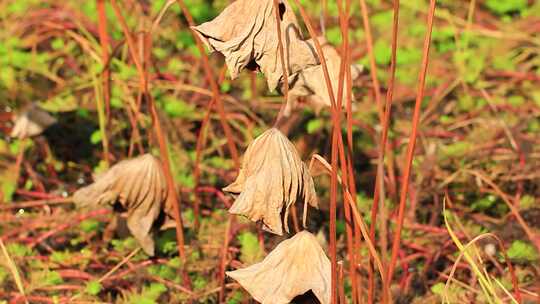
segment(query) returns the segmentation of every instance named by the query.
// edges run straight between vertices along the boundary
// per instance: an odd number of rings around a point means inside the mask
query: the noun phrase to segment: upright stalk
[[[335,209],[336,205],[335,203],[337,192],[338,191],[332,191],[332,187],[337,190],[337,158],[336,153],[339,152],[339,156],[343,171],[346,172],[347,160],[346,162],[343,141],[340,131],[340,113],[336,103],[324,55],[311,21],[309,17],[299,2],[299,0],[294,0],[299,10],[303,20],[314,43],[316,52],[320,60],[326,85],[332,106],[333,133],[332,148],[332,154],[331,190],[330,213],[330,253],[332,265],[332,279],[333,287],[335,287],[336,279],[336,272],[337,266],[335,262],[336,255],[335,240]],[[332,299],[334,304],[337,298],[335,288],[332,288]],[[371,244],[371,240],[367,232],[362,231],[364,238]],[[381,276],[384,281],[384,273],[381,272]],[[354,212],[356,206],[351,206]],[[376,254],[374,250],[372,250],[372,254]],[[359,219],[356,214],[355,218]],[[346,191],[346,185],[344,185]]]
[[[227,122],[227,117],[221,97],[219,87],[210,65],[209,60],[204,47],[199,37],[192,31],[192,34],[196,42],[197,47],[201,57],[207,80],[210,85],[212,93],[212,99],[208,106],[208,113],[212,110],[214,105],[216,104],[221,125],[225,134],[229,151],[235,164],[236,169],[239,170],[240,166],[239,156],[229,124]],[[194,177],[195,183],[194,190],[198,187],[200,175],[200,166],[201,154],[204,147],[204,136],[209,119],[204,121],[200,129],[200,135],[197,142],[196,157],[194,168]],[[188,23],[189,27],[194,27],[195,23],[193,18],[183,0],[177,0]],[[199,211],[199,199],[196,197],[194,209],[198,212],[195,215],[196,222],[198,225]]]
[[[392,50],[390,72],[390,76],[384,109],[382,106],[380,87],[377,76],[377,70],[373,46],[373,39],[368,14],[368,9],[365,0],[360,0],[361,11],[363,23],[366,35],[366,43],[370,65],[370,71],[375,93],[375,97],[379,110],[379,116],[382,127],[382,133],[379,145],[377,169],[374,196],[371,213],[370,236],[373,240],[375,237],[375,228],[377,224],[377,214],[379,205],[384,208],[385,195],[384,188],[384,156],[386,149],[387,138],[391,108],[395,74],[397,41],[397,30],[399,14],[399,0],[394,0],[393,11]],[[368,303],[373,303],[375,286],[373,267],[371,260],[370,261],[368,276],[369,281],[368,286]],[[383,210],[383,216],[381,235],[382,244],[381,249],[382,253],[386,251],[386,221],[385,210]],[[383,290],[383,297],[388,297],[387,290]]]
[[[344,13],[343,0],[337,2],[339,15],[341,33],[342,35],[341,58],[338,87],[337,104],[338,111],[341,111],[343,102],[343,90],[346,89],[346,96],[348,127],[347,131],[348,145],[347,164],[342,164],[343,180],[344,185],[343,190],[347,188],[356,188],[350,185],[355,183],[352,171],[347,166],[352,163],[352,130],[349,126],[349,120],[352,118],[348,115],[351,110],[352,97],[351,92],[352,88],[350,67],[349,31],[350,0],[346,0]],[[350,205],[344,202],[344,213],[346,224],[347,249],[349,260],[349,273],[352,289],[352,299],[353,303],[359,303],[359,298],[356,265],[355,251],[354,244],[359,243],[354,239],[360,235],[354,235],[353,228],[357,226],[351,215],[351,209]],[[344,89],[344,83],[345,77],[347,81]],[[339,280],[343,285],[343,279]],[[349,132],[351,140],[349,142]]]
[[[392,45],[391,55],[390,76],[386,97],[384,111],[384,115],[382,125],[382,131],[378,155],[376,182],[376,187],[378,187],[379,197],[378,195],[380,209],[381,208],[382,213],[381,220],[381,236],[384,241],[381,250],[383,253],[383,258],[386,258],[387,234],[387,211],[386,206],[384,206],[385,199],[384,180],[384,166],[385,154],[387,145],[388,133],[391,111],[395,78],[397,51],[397,42],[399,18],[399,0],[394,0],[393,7]],[[389,300],[389,289],[383,289],[383,296]]]
[[[98,32],[100,44],[101,45],[102,57],[104,68],[102,76],[103,80],[103,99],[105,103],[105,109],[107,120],[107,124],[110,120],[111,113],[110,108],[110,65],[108,64],[109,60],[109,45],[110,45],[108,32],[107,29],[107,21],[105,9],[105,0],[96,0],[96,5],[98,13]]]
[[[331,165],[333,169],[331,175],[330,208],[329,212],[330,218],[330,240],[329,245],[330,249],[331,271],[331,304],[337,304],[337,269],[336,246],[336,215],[337,193],[337,169],[338,141],[337,136],[341,139],[339,119],[337,112],[336,101],[333,92],[332,86],[329,75],[328,69],[322,48],[319,42],[311,21],[302,6],[300,5],[299,0],[294,0],[300,11],[302,17],[310,35],[315,45],[316,51],[321,63],[326,85],[331,103],[332,107],[333,133],[332,137],[331,160]]]
[[[139,76],[140,90],[143,97],[149,106],[152,120],[152,125],[157,138],[164,171],[169,191],[167,200],[173,207],[174,214],[176,225],[176,235],[179,254],[185,266],[186,258],[184,243],[183,225],[180,210],[180,202],[170,167],[170,161],[168,153],[166,138],[163,132],[155,104],[152,97],[149,93],[147,80],[145,70],[140,62],[134,40],[128,28],[125,20],[115,0],[110,0],[115,14],[119,21],[127,42],[130,55],[136,66]],[[189,285],[189,277],[185,274],[184,279]]]
[[[407,149],[407,153],[404,173],[402,176],[402,181],[400,195],[400,202],[399,207],[398,220],[392,244],[391,260],[388,266],[386,288],[390,288],[390,283],[392,279],[400,245],[401,235],[401,231],[403,226],[404,212],[406,204],[411,171],[414,154],[422,101],[424,96],[424,90],[428,64],[429,60],[429,55],[431,36],[434,16],[436,4],[436,0],[430,0],[427,22],[427,30],[424,41],[423,50],[422,64],[418,82],[417,94],[412,122],[412,128]]]
[[[92,77],[96,102],[96,106],[98,114],[98,119],[100,131],[101,139],[103,150],[103,158],[108,168],[110,164],[109,159],[109,150],[107,134],[106,129],[106,115],[104,110],[104,106],[102,96],[102,89],[103,89],[101,84],[94,73],[92,73]]]
[[[274,125],[278,127],[283,117],[283,112],[288,102],[289,93],[288,72],[288,67],[285,60],[284,52],[284,48],[282,40],[281,25],[281,19],[279,13],[279,4],[278,0],[273,0],[273,5],[276,22],[276,29],[278,37],[278,45],[281,65],[282,67],[283,79],[284,85],[283,83],[284,95],[284,102],[281,108],[275,123]]]

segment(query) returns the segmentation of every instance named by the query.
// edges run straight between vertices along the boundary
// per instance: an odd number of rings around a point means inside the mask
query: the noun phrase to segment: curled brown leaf
[[[321,304],[330,303],[331,281],[331,267],[330,262],[314,235],[307,231],[302,231],[291,238],[280,243],[263,261],[243,269],[227,272],[226,274],[237,281],[252,295],[254,299],[263,304],[281,304],[290,303],[294,297],[301,295],[311,290]]]
[[[57,120],[47,112],[35,104],[31,104],[30,106],[15,117],[14,126],[11,132],[10,137],[22,139],[39,135],[46,129],[57,122]]]
[[[154,253],[154,245],[152,229],[154,222],[158,217],[166,200],[168,191],[167,185],[160,161],[149,153],[133,159],[121,161],[96,179],[94,183],[75,192],[73,198],[76,205],[81,208],[90,208],[103,205],[119,203],[127,213],[127,225],[129,230],[147,254],[153,257]]]
[[[279,235],[283,234],[282,216],[285,226],[285,231],[289,233],[288,222],[289,209],[296,201],[300,200],[304,202],[304,215],[308,205],[317,208],[318,202],[312,178],[307,167],[298,154],[293,144],[276,127],[266,131],[254,140],[248,147],[245,153],[240,171],[237,179],[223,190],[233,194],[238,195],[234,203],[229,210],[230,213],[243,215],[254,221],[262,221],[264,229]]]
[[[273,0],[237,0],[224,9],[221,14],[212,20],[192,28],[210,50],[219,52],[223,54],[232,79],[236,78],[243,69],[247,68],[252,70],[259,69],[264,73],[270,90],[274,90],[282,79],[283,69],[280,63],[280,56],[278,50],[278,38],[276,20],[274,11]],[[280,27],[282,35],[281,39],[284,47],[286,67],[288,74],[296,73],[306,67],[318,64],[318,60],[312,45],[302,39],[301,32],[295,14],[286,0],[279,0]]]
[[[290,77],[289,82],[289,93],[287,111],[288,112],[296,105],[298,98],[305,98],[307,102],[313,106],[316,112],[319,112],[322,108],[331,106],[331,103],[326,86],[322,65],[318,65],[307,67],[299,71]],[[340,70],[341,58],[336,49],[323,38],[318,38],[321,43],[327,65],[334,96],[338,95],[339,74]],[[350,67],[352,81],[359,77],[363,69],[360,65],[353,64]],[[343,90],[343,101],[346,95],[346,90]],[[312,38],[307,42],[313,45]]]

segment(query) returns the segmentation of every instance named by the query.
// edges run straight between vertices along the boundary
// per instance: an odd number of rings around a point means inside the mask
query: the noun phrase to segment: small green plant
[[[463,256],[477,278],[479,284],[484,298],[489,303],[495,303],[500,304],[504,303],[502,296],[498,290],[502,291],[505,295],[509,297],[512,302],[517,304],[518,302],[508,290],[504,287],[502,283],[487,272],[478,248],[476,248],[475,243],[482,238],[492,237],[498,240],[501,245],[502,243],[495,235],[488,233],[478,236],[465,245],[460,240],[455,233],[449,223],[449,219],[453,217],[448,210],[444,207],[443,214],[446,228],[454,243],[459,248],[459,255],[453,267],[445,286],[443,293],[443,303],[451,303],[450,298],[449,286],[452,281],[456,267]]]
[[[241,249],[241,255],[240,257],[241,261],[247,264],[252,264],[259,261],[263,257],[263,253],[260,248],[258,240],[256,235],[248,231],[247,232],[243,232],[237,236],[240,243]]]
[[[514,240],[511,245],[507,252],[508,257],[513,261],[522,263],[527,262],[534,262],[539,260],[539,254],[534,246],[524,241],[518,240]]]
[[[85,288],[85,292],[90,295],[94,296],[98,295],[101,291],[102,290],[102,286],[100,282],[96,280],[92,280],[87,282]]]

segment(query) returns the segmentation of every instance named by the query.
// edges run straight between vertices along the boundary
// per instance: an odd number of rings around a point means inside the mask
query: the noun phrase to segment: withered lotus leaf
[[[328,93],[323,71],[322,65],[318,65],[307,67],[293,75],[289,80],[289,92],[287,112],[294,107],[298,98],[303,97],[313,106],[316,112],[319,112],[322,108],[331,106],[331,102]],[[341,58],[336,49],[323,38],[319,39],[326,62],[333,92],[337,102]],[[352,81],[359,77],[363,69],[362,66],[353,64],[350,67]],[[345,103],[346,92],[344,88],[343,93],[343,105]],[[309,43],[314,45],[313,40],[310,38]],[[344,83],[343,87],[345,88],[345,78],[344,76]]]
[[[238,195],[234,203],[228,211],[233,214],[243,215],[254,221],[262,221],[264,229],[279,235],[283,235],[282,216],[285,224],[285,229],[288,233],[288,217],[289,209],[298,199],[304,202],[304,212],[308,204],[315,208],[319,207],[313,181],[306,165],[301,159],[293,144],[277,128],[271,128],[255,139],[248,147],[244,156],[238,177],[233,183],[223,189],[227,192]]]
[[[46,129],[57,122],[57,120],[47,112],[36,105],[32,103],[27,109],[23,111],[15,117],[14,126],[11,132],[10,137],[22,139],[39,135]]]
[[[321,304],[330,303],[331,289],[331,268],[330,261],[317,241],[315,236],[309,232],[305,230],[280,243],[263,261],[243,269],[227,272],[226,274],[238,282],[252,295],[254,299],[263,304],[279,304],[290,303],[293,298],[311,290]]]
[[[153,257],[154,253],[154,245],[152,227],[161,212],[163,204],[167,198],[168,190],[167,184],[160,161],[148,153],[132,159],[121,161],[97,178],[94,183],[75,192],[73,198],[76,205],[81,208],[96,207],[102,205],[119,203],[127,213],[127,225],[129,230],[147,254]]]
[[[192,28],[211,51],[216,51],[223,54],[230,74],[234,80],[244,68],[253,69],[259,67],[266,77],[269,89],[273,91],[281,80],[283,73],[279,52],[277,28],[273,0],[236,0],[222,11],[215,19]],[[280,25],[286,65],[288,70],[288,74],[293,74],[308,66],[318,64],[318,60],[314,50],[311,45],[302,39],[296,16],[286,0],[279,0]]]

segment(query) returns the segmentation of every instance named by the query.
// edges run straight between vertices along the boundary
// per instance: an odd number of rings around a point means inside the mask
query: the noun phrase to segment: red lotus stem
[[[347,126],[347,142],[348,147],[347,151],[346,164],[342,163],[342,168],[344,183],[343,190],[352,188],[356,189],[352,167],[352,149],[353,145],[352,140],[352,85],[350,65],[349,28],[350,8],[351,0],[346,0],[344,13],[343,1],[337,1],[338,7],[339,17],[342,40],[340,69],[339,76],[337,102],[337,108],[341,113],[343,94],[343,90],[346,89]],[[359,303],[359,291],[357,277],[357,271],[356,252],[355,244],[358,245],[359,233],[353,233],[353,226],[356,232],[360,231],[358,225],[352,218],[350,205],[344,202],[344,213],[346,224],[347,250],[349,261],[349,276],[352,288],[352,299],[353,303]],[[344,78],[346,78],[346,84],[344,89]],[[356,191],[354,191],[353,198],[356,196]],[[340,279],[341,285],[345,283]]]
[[[210,85],[212,93],[212,100],[209,102],[207,115],[208,117],[214,105],[217,105],[217,109],[221,125],[225,134],[229,151],[238,171],[240,167],[240,163],[239,156],[230,127],[227,121],[227,117],[221,97],[219,87],[209,62],[208,56],[202,43],[199,37],[192,31],[193,36],[202,59],[203,67],[207,80]],[[195,179],[195,188],[199,187],[200,163],[202,155],[202,151],[204,147],[204,143],[203,136],[210,118],[206,118],[201,127],[199,132],[199,136],[197,141],[196,158],[194,165]],[[196,26],[194,20],[183,0],[177,0],[177,2],[181,8],[184,15],[190,27]],[[198,224],[199,212],[199,200],[195,199],[194,205],[196,224]]]
[[[283,112],[285,108],[288,101],[289,91],[288,75],[288,71],[287,66],[285,61],[284,48],[282,40],[281,25],[281,20],[279,12],[279,4],[278,0],[273,0],[273,5],[276,22],[276,29],[278,37],[278,46],[280,57],[281,66],[282,66],[283,79],[284,85],[283,83],[284,95],[284,102],[281,108],[275,123],[275,126],[278,126],[283,116]]]
[[[179,254],[185,265],[186,258],[184,244],[183,224],[180,212],[180,203],[174,180],[170,168],[170,159],[168,153],[166,138],[161,127],[160,121],[154,101],[148,90],[148,85],[144,69],[138,58],[136,46],[122,14],[115,0],[111,0],[111,2],[114,12],[118,19],[127,41],[129,51],[132,58],[136,65],[139,76],[141,94],[148,103],[152,120],[152,124],[155,131],[158,142],[163,167],[169,191],[168,196],[168,203],[172,204],[173,208],[176,225],[176,235]],[[189,285],[189,277],[184,274],[184,279]]]
[[[398,220],[392,244],[392,252],[390,262],[388,266],[388,271],[386,277],[386,288],[389,288],[391,283],[400,246],[401,236],[401,231],[403,226],[404,214],[407,198],[411,171],[419,123],[421,106],[424,95],[425,82],[429,60],[429,55],[431,36],[433,25],[434,14],[436,5],[436,0],[430,0],[430,4],[427,21],[427,30],[424,41],[422,63],[418,83],[417,94],[412,122],[412,128],[407,149],[407,154],[404,173],[402,176],[402,180],[400,200],[398,215]]]
[[[99,39],[101,47],[102,53],[102,58],[104,65],[104,69],[102,77],[103,79],[103,96],[105,103],[106,115],[107,119],[107,123],[109,123],[111,114],[110,111],[110,69],[109,64],[105,65],[109,60],[109,49],[110,41],[107,29],[107,19],[105,11],[105,0],[97,0],[96,5],[98,13],[98,29]]]

